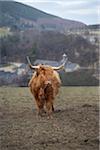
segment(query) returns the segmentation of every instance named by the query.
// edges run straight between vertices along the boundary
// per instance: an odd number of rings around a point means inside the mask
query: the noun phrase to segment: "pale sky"
[[[67,19],[75,20],[80,21],[86,24],[95,24],[100,23],[100,4],[99,0],[17,0],[15,1],[20,2],[31,6],[48,13],[61,17]]]

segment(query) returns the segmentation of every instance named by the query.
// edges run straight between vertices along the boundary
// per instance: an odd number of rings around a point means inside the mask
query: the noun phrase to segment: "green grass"
[[[9,64],[1,64],[0,67],[10,67],[12,65],[8,63]]]
[[[91,29],[90,34],[93,35],[100,35],[100,30],[94,31],[96,30],[92,31]]]
[[[8,35],[12,33],[6,28],[0,28],[0,37],[3,37]]]

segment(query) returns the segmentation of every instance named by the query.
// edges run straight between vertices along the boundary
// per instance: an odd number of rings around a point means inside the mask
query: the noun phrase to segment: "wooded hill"
[[[86,39],[79,35],[70,33],[66,34],[66,30],[78,28],[78,29],[82,28],[86,28],[87,26],[81,22],[62,19],[62,18],[51,15],[39,10],[29,6],[13,1],[0,1],[0,26],[2,27],[6,26],[10,28],[10,32],[12,32],[12,34],[5,37],[1,37],[0,42],[0,58],[2,63],[5,59],[8,63],[8,61],[13,61],[26,62],[26,55],[31,56],[34,60],[38,58],[42,59],[46,59],[59,60],[61,59],[63,53],[66,53],[71,61],[83,65],[87,66],[96,62],[98,58],[98,54],[96,50],[97,48],[98,47],[92,44]]]
[[[23,30],[29,28],[33,28],[43,30],[56,30],[60,31],[74,28],[85,28],[86,26],[85,24],[80,22],[66,19],[63,19],[59,17],[52,15],[46,13],[37,9],[20,3],[13,1],[0,1],[0,26],[8,26],[12,28],[16,28],[20,30]]]
[[[56,32],[49,31],[41,32],[37,32],[32,30],[28,30],[28,31],[14,33],[14,34],[0,39],[1,45],[0,44],[1,54],[1,59],[6,58],[7,61],[14,61],[16,60],[18,62],[26,62],[26,57],[27,55],[31,57],[32,57],[33,61],[36,59],[38,59],[57,60],[59,61],[62,57],[63,53],[65,53],[67,54],[70,61],[77,63],[83,66],[87,66],[91,64],[92,64],[98,60],[98,54],[96,50],[97,48],[96,46],[92,44],[86,39],[85,39],[79,35],[75,34],[77,35],[69,34],[71,35],[66,35]]]

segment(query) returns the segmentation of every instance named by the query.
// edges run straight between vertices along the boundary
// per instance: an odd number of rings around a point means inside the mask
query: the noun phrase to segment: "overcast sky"
[[[99,8],[100,10],[100,4],[99,0],[15,0],[17,1],[34,7],[48,13],[61,17],[66,19],[70,19],[80,21],[87,24],[95,24],[100,23],[100,19],[99,17],[100,13]]]

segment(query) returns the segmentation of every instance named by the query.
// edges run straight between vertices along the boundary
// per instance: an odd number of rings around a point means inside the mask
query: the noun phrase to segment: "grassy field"
[[[0,37],[3,37],[8,35],[12,33],[6,28],[0,28]]]
[[[28,88],[2,87],[0,89],[0,150],[59,150],[57,149],[66,150],[98,150],[99,148],[98,130],[99,130],[98,124],[99,110],[98,102],[99,98],[99,94],[98,87],[62,87],[55,101],[55,111],[53,115],[53,119],[48,120],[46,114],[43,118],[38,118],[36,112],[36,106],[32,96]]]

